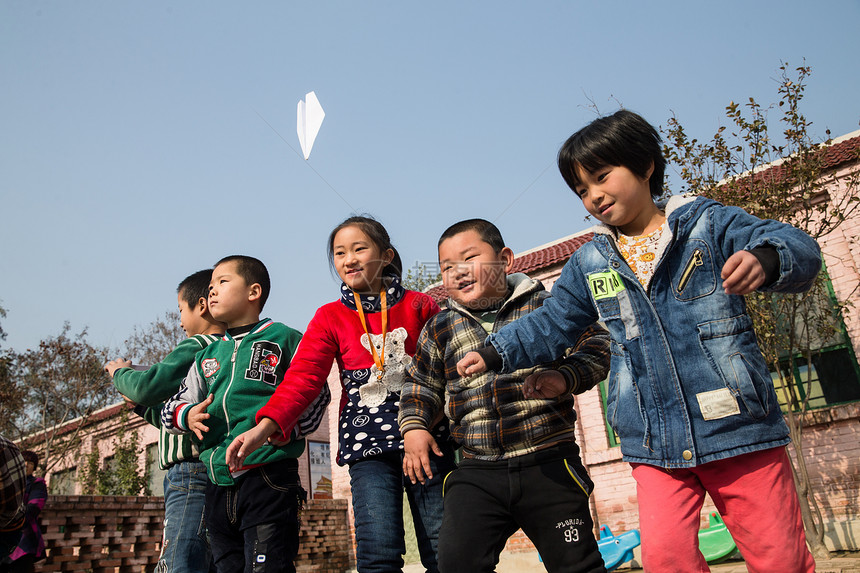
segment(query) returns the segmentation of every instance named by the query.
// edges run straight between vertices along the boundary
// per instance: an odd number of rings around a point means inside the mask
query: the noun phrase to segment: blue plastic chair
[[[620,565],[634,558],[633,550],[640,545],[641,539],[639,530],[633,530],[622,533],[617,536],[613,534],[608,526],[604,525],[600,527],[600,538],[598,541],[598,546],[604,561],[607,571],[611,571]]]

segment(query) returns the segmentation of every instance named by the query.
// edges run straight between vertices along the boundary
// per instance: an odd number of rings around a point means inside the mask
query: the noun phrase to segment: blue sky
[[[0,4],[0,303],[9,313],[0,323],[9,336],[3,345],[21,350],[59,332],[65,320],[77,331],[86,326],[93,343],[119,346],[137,325],[144,326],[175,306],[175,285],[187,275],[235,252],[257,256],[269,266],[274,286],[265,314],[303,330],[317,307],[337,297],[338,285],[326,264],[325,243],[331,228],[352,213],[371,213],[386,225],[407,266],[435,261],[437,236],[451,223],[477,215],[495,221],[516,253],[587,228],[585,213],[558,174],[553,161],[559,145],[595,115],[626,106],[662,127],[674,112],[694,138],[708,139],[724,121],[723,109],[731,101],[774,101],[780,61],[813,67],[804,108],[818,136],[828,127],[835,136],[858,130],[860,81],[860,4],[854,0],[826,2],[432,2],[149,2],[8,0]],[[314,89],[327,115],[308,163],[299,156],[295,125],[296,102]]]

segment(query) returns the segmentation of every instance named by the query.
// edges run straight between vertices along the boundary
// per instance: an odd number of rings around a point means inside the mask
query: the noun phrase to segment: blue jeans
[[[205,465],[198,461],[183,461],[170,467],[164,481],[165,514],[163,543],[160,559],[155,569],[156,573],[206,573],[210,571],[211,557],[204,521],[205,492],[208,481]]]
[[[449,451],[441,458],[431,455],[433,479],[413,485],[402,473],[402,454],[394,453],[366,458],[353,464],[349,468],[355,523],[357,569],[359,573],[389,573],[402,570],[405,548],[402,501],[405,489],[410,507],[417,538],[421,561],[428,573],[438,573],[437,554],[438,536],[443,514],[442,486],[445,475],[454,469],[453,453]]]

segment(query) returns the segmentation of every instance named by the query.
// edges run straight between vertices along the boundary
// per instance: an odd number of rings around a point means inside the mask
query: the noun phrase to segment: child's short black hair
[[[484,219],[476,218],[461,221],[452,225],[443,232],[437,244],[437,250],[443,241],[465,231],[473,230],[477,232],[483,241],[489,244],[493,249],[496,254],[506,247],[499,229],[492,223]]]
[[[177,288],[177,293],[187,304],[189,308],[195,308],[200,298],[207,299],[209,287],[212,275],[212,269],[205,269],[194,273],[180,282]]]
[[[347,227],[353,226],[358,227],[381,252],[391,249],[394,254],[392,261],[385,266],[382,271],[383,276],[395,276],[402,279],[402,261],[397,249],[393,246],[388,232],[382,224],[369,215],[356,215],[348,218],[334,228],[329,235],[327,246],[327,256],[330,266],[334,269],[334,241],[338,232]]]
[[[656,129],[636,113],[626,110],[620,110],[614,114],[596,119],[572,135],[562,146],[558,154],[558,167],[566,183],[574,191],[582,184],[575,170],[580,165],[586,172],[593,173],[604,166],[623,166],[638,176],[644,178],[653,162],[654,169],[649,182],[651,195],[655,198],[663,194],[663,184],[666,162],[662,152],[662,140]]]
[[[262,311],[269,295],[271,286],[269,274],[266,267],[260,260],[250,256],[242,255],[232,255],[223,258],[216,263],[215,267],[221,264],[229,262],[237,262],[237,274],[242,277],[246,284],[251,285],[255,283],[259,284],[261,288],[260,307]]]
[[[25,462],[30,462],[34,464],[34,472],[39,466],[39,460],[40,462],[39,456],[35,451],[25,450],[20,453]]]

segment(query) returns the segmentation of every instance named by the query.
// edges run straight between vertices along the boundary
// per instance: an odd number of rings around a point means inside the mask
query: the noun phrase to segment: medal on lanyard
[[[375,364],[371,369],[371,377],[375,374],[376,380],[370,380],[359,388],[359,394],[363,403],[369,407],[376,407],[384,403],[387,396],[388,390],[383,382],[385,371],[385,341],[387,329],[387,300],[386,293],[384,289],[380,291],[381,305],[381,349],[377,353],[364,313],[359,295],[354,292],[357,311],[367,338],[369,348]]]

